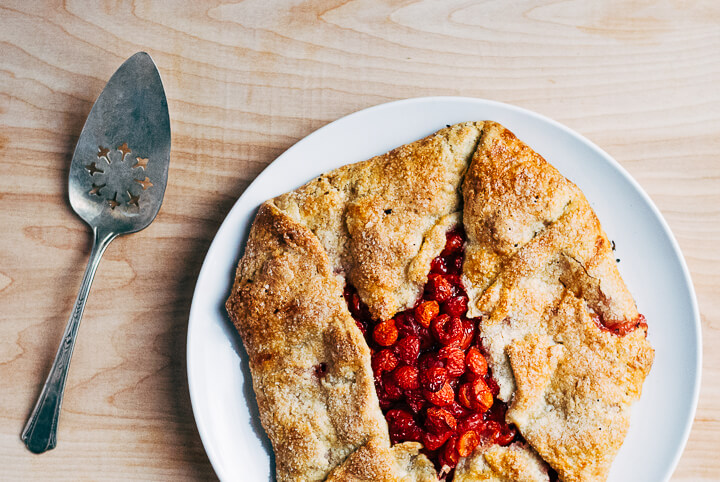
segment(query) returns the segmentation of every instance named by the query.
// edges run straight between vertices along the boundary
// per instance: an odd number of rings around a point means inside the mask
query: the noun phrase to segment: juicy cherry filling
[[[507,405],[496,397],[499,390],[489,371],[479,333],[480,318],[466,318],[468,298],[460,277],[463,260],[465,236],[461,230],[455,229],[447,233],[445,249],[433,260],[423,294],[414,307],[399,313],[389,320],[377,321],[372,319],[368,310],[352,286],[346,286],[344,295],[352,315],[367,341],[372,353],[372,366],[379,403],[388,423],[391,442],[416,441],[423,443],[425,453],[435,464],[441,474],[446,475],[456,466],[460,457],[468,456],[483,441],[507,446],[521,437],[515,427],[505,422]]]
[[[646,337],[648,328],[644,315],[639,314],[636,319],[629,321],[610,321],[604,320],[599,314],[593,314],[592,317],[599,328],[619,336],[624,336],[638,328],[644,330]]]

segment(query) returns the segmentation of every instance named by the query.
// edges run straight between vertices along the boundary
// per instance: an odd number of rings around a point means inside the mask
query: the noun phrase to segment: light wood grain
[[[235,200],[266,165],[300,138],[340,116],[388,100],[427,95],[468,95],[512,103],[550,116],[591,138],[628,169],[658,205],[676,235],[690,267],[700,303],[705,348],[703,386],[695,424],[674,481],[720,479],[720,273],[720,3],[715,1],[647,0],[608,1],[548,0],[522,1],[325,1],[321,2],[250,0],[238,3],[153,1],[41,2],[2,0],[0,4],[0,413],[0,479],[41,479],[59,476],[75,480],[120,479],[212,479],[214,475],[196,431],[187,390],[184,353],[188,313],[196,276],[213,235]],[[68,382],[57,449],[40,457],[29,454],[18,437],[50,364],[79,285],[89,249],[89,232],[68,206],[66,187],[69,161],[85,117],[108,78],[124,59],[140,49],[150,52],[160,68],[169,100],[173,139],[169,184],[160,215],[146,231],[114,241],[101,263],[87,306]]]

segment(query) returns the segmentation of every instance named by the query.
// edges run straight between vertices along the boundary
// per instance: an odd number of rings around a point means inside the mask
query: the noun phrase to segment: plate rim
[[[373,105],[351,113],[331,121],[300,139],[268,164],[247,186],[227,213],[214,235],[212,241],[205,254],[193,293],[189,312],[185,354],[188,388],[194,420],[205,451],[213,469],[220,480],[226,480],[225,474],[208,433],[205,422],[197,406],[198,402],[193,388],[196,384],[191,366],[192,352],[191,336],[198,319],[198,295],[201,288],[201,283],[211,268],[208,261],[213,250],[218,244],[219,235],[227,225],[234,212],[249,193],[252,185],[270,175],[269,168],[275,163],[318,136],[335,124],[376,111],[393,108],[407,104],[441,102],[484,105],[508,110],[549,124],[561,130],[589,148],[606,161],[634,188],[658,220],[661,228],[665,234],[680,265],[684,284],[688,287],[692,319],[695,326],[695,374],[691,399],[691,409],[685,421],[680,442],[665,478],[666,481],[672,476],[686,447],[696,415],[701,385],[703,352],[702,337],[702,327],[697,296],[684,255],[673,233],[661,212],[647,193],[620,163],[589,139],[564,124],[537,112],[512,104],[480,98],[461,96],[424,96],[402,99]]]

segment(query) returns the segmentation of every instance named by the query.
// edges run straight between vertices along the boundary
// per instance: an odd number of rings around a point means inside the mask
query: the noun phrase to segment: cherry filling
[[[638,328],[644,330],[647,336],[648,326],[644,315],[640,314],[634,320],[626,321],[610,321],[603,319],[599,314],[593,314],[592,317],[598,327],[602,330],[607,331],[619,336],[624,336]]]
[[[425,453],[435,464],[441,474],[447,475],[457,464],[460,457],[469,456],[482,441],[506,445],[521,438],[514,426],[506,423],[505,416],[508,405],[496,398],[499,390],[489,370],[479,334],[479,319],[466,317],[468,298],[460,278],[463,259],[464,233],[457,228],[447,233],[445,247],[440,255],[432,261],[430,273],[422,296],[413,308],[399,313],[389,320],[375,321],[353,287],[347,285],[344,295],[352,315],[367,341],[372,353],[372,365],[379,402],[388,423],[391,442],[416,441],[423,443]]]

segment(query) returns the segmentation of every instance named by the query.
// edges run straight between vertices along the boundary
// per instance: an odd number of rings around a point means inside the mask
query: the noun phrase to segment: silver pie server
[[[69,200],[74,210],[92,229],[93,245],[77,298],[51,369],[21,437],[28,449],[36,454],[55,448],[57,441],[57,427],[66,379],[78,329],[92,281],[102,255],[110,242],[119,235],[140,231],[149,225],[157,214],[162,202],[167,180],[171,141],[169,117],[166,97],[157,68],[148,53],[139,52],[124,62],[111,78],[95,103],[85,123],[73,155],[69,176]]]

